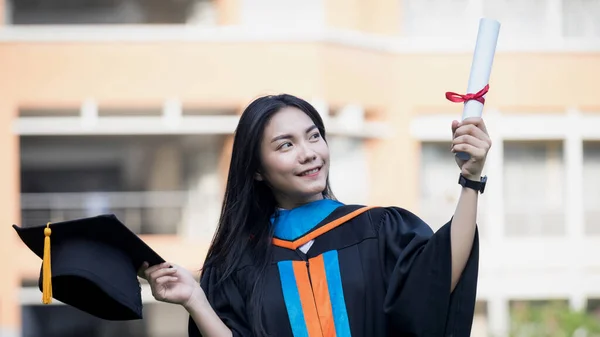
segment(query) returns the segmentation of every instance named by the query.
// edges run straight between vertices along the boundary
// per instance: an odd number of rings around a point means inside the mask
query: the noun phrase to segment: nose
[[[302,165],[303,164],[316,160],[317,156],[315,151],[311,148],[309,144],[304,144],[300,147],[299,156],[299,161]]]

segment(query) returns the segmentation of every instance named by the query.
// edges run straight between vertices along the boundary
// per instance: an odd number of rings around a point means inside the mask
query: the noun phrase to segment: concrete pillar
[[[240,20],[240,12],[239,14],[241,0],[216,0],[217,14],[217,21],[218,25],[234,25],[239,24]]]
[[[404,105],[402,101],[386,103],[386,109],[381,111],[382,117],[393,131],[389,137],[384,139],[376,139],[365,141],[368,156],[370,185],[369,204],[382,206],[389,205],[398,205],[409,210],[418,210],[420,190],[420,167],[418,163],[421,159],[420,154],[420,141],[411,137],[410,127],[412,118],[411,107]],[[415,161],[408,166],[406,160]]]
[[[578,292],[580,293],[575,293],[570,296],[569,300],[569,304],[572,309],[577,311],[586,309],[587,305],[587,296],[582,292]],[[578,288],[581,289],[581,287]]]
[[[233,148],[234,135],[229,135],[225,138],[219,159],[219,165],[218,169],[220,174],[220,187],[221,185],[220,191],[224,192],[226,187],[229,170],[230,165],[231,161],[231,157]]]
[[[148,190],[153,191],[177,191],[181,189],[181,162],[182,158],[180,149],[177,143],[163,143],[155,150],[152,164],[149,166],[150,172],[148,179]],[[146,219],[144,224],[145,230],[154,233],[162,233],[166,230],[165,226],[172,220],[172,210],[165,211],[159,208],[148,211],[151,215]]]
[[[568,182],[565,186],[565,217],[566,233],[570,247],[567,249],[573,256],[573,261],[584,261],[586,252],[583,251],[583,246],[579,243],[584,239],[585,233],[583,187],[583,141],[579,126],[581,117],[579,111],[570,108],[567,112],[567,125],[564,127],[569,131],[566,136],[564,144],[565,176]],[[569,269],[568,273],[572,278],[574,286],[571,288],[570,301],[570,306],[576,310],[584,309],[586,305],[586,290],[583,285],[583,268],[580,263],[573,263]]]
[[[563,34],[562,30],[563,26],[563,1],[559,0],[548,0],[547,5],[546,12],[548,25],[546,30],[547,38],[554,38],[558,36],[562,36]]]
[[[0,1],[0,26],[5,25],[10,25],[12,21],[12,0],[2,0],[4,1]],[[2,336],[1,333],[0,336]]]
[[[500,337],[507,337],[510,330],[510,309],[508,300],[502,296],[495,296],[489,300],[488,305],[488,311],[489,315],[488,318],[489,326],[488,330],[489,336]]]
[[[183,189],[189,190],[189,198],[187,203],[184,207],[184,225],[179,232],[184,237],[189,238],[200,239],[201,244],[207,244],[212,238],[219,216],[222,203],[222,196],[221,189],[222,175],[219,169],[222,150],[217,144],[223,144],[215,139],[207,140],[208,144],[203,144],[202,148],[196,153],[188,180],[188,186]]]
[[[365,204],[369,202],[369,168],[364,139],[340,136],[331,137],[331,135],[328,139],[330,150],[330,182],[334,193],[337,198],[343,202],[355,204]],[[363,126],[365,122],[365,110],[361,105],[355,104],[348,104],[340,109],[335,118],[337,126],[346,130],[360,130]]]
[[[178,144],[169,142],[160,145],[155,151],[152,165],[150,166],[151,172],[149,177],[148,186],[150,190],[161,191],[171,191],[180,189],[181,173],[181,160],[182,158]]]
[[[369,171],[369,165],[364,143],[363,139],[358,139],[338,136],[328,138],[330,150],[330,182],[334,195],[341,201],[348,204],[365,204],[369,203],[370,176]]]
[[[492,147],[488,154],[485,167],[485,173],[489,178],[485,193],[480,197],[488,207],[485,208],[485,216],[482,220],[483,226],[481,230],[482,237],[486,243],[480,249],[495,252],[501,251],[503,243],[506,239],[504,228],[504,168],[504,136],[500,127],[502,118],[501,112],[494,110],[490,110],[485,112],[483,117],[485,121],[488,132],[492,141]],[[488,331],[490,336],[499,337],[506,337],[510,327],[510,316],[508,301],[504,296],[498,294],[489,299],[488,304]],[[492,272],[502,272],[493,270]]]
[[[323,121],[326,131],[329,127],[330,119],[329,107],[328,102],[322,99],[315,99],[310,102],[311,104],[318,112]]]
[[[583,195],[583,142],[581,133],[578,127],[580,116],[577,110],[572,109],[567,112],[569,126],[565,126],[569,131],[566,137],[564,146],[565,176],[568,180],[568,184],[565,184],[565,223],[569,225],[566,230],[569,238],[577,241],[582,239],[584,235],[584,218]]]
[[[499,126],[502,118],[500,112],[492,110],[485,113],[484,119],[492,142],[492,146],[488,154],[485,167],[486,174],[489,178],[485,193],[480,198],[486,204],[485,213],[485,218],[481,219],[484,224],[484,228],[481,228],[481,235],[489,245],[489,248],[497,247],[501,244],[505,237],[504,228],[504,192],[503,187],[504,169],[504,138],[500,127]]]
[[[0,279],[0,336],[16,336],[20,335],[21,317],[20,304],[18,298],[18,291],[20,287],[20,276],[17,264],[20,260],[14,256],[17,250],[17,245],[21,243],[11,226],[13,224],[20,224],[20,181],[19,138],[11,131],[12,123],[18,114],[16,107],[9,103],[0,101],[0,155],[3,159],[3,164],[0,168],[0,214],[0,263],[3,267],[3,275]]]
[[[341,108],[336,118],[337,124],[345,129],[354,130],[359,130],[364,125],[365,121],[365,111],[363,107],[357,104],[348,104]]]

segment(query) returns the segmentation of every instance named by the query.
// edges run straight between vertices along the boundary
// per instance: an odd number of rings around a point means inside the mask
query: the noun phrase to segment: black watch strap
[[[480,181],[478,181],[470,180],[466,178],[461,174],[460,173],[458,183],[462,186],[468,188],[470,188],[475,190],[482,194],[484,193],[485,188],[487,180],[487,176],[483,176]]]

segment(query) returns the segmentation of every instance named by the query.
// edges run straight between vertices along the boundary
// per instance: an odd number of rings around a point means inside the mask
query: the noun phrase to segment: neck
[[[322,192],[307,198],[292,198],[284,196],[280,196],[276,197],[277,202],[279,208],[290,210],[309,203],[315,201],[324,199]]]

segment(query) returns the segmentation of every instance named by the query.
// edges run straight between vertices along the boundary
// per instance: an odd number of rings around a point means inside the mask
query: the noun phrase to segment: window
[[[600,0],[562,0],[563,30],[563,35],[566,37],[600,37]]]
[[[23,225],[28,226],[108,213],[113,213],[137,234],[159,234],[172,235],[192,226],[199,231],[208,231],[216,224],[221,201],[218,168],[218,157],[224,142],[224,136],[202,135],[178,136],[137,136],[25,136],[20,139],[21,202]],[[200,218],[203,225],[197,225]]]
[[[583,194],[584,212],[585,230],[586,234],[600,235],[600,175],[598,174],[600,171],[600,142],[584,142],[583,167]]]
[[[188,23],[213,25],[215,21],[215,14],[213,0],[192,0],[172,1],[152,0],[146,1],[124,0],[12,0],[12,12],[10,21],[14,24],[140,24],[167,24]]]
[[[552,236],[565,234],[564,217],[564,167],[562,143],[558,142],[506,142],[504,146],[504,184],[505,226],[507,236]]]

